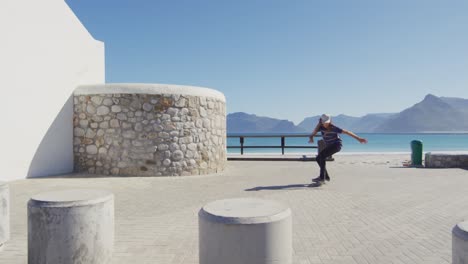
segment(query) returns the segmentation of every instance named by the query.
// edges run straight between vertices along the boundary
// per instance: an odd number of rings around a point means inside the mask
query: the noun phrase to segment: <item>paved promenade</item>
[[[293,213],[293,243],[295,264],[326,263],[368,264],[381,263],[432,263],[436,264],[451,263],[451,229],[457,222],[468,218],[468,170],[458,169],[421,169],[400,167],[405,156],[336,156],[336,161],[329,164],[332,181],[321,187],[309,187],[310,179],[318,175],[318,168],[315,162],[273,161],[230,161],[225,172],[221,175],[167,178],[87,178],[82,175],[75,175],[71,178],[55,178],[22,180],[10,182],[11,200],[11,239],[0,251],[0,264],[27,264],[27,201],[31,195],[44,191],[73,188],[100,188],[112,191],[115,195],[116,239],[113,263],[132,264],[156,263],[167,264],[198,263],[198,222],[197,213],[201,206],[213,200],[235,197],[256,197],[277,200],[290,206]]]

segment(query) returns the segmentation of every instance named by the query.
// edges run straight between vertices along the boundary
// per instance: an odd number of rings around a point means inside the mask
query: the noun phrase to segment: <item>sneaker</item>
[[[323,179],[319,176],[317,177],[312,179],[313,182],[323,181]]]
[[[330,181],[330,178],[327,174],[325,178],[326,181]]]

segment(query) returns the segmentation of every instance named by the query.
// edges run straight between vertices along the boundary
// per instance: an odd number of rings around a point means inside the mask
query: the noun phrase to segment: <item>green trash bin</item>
[[[423,147],[423,145],[422,141],[418,140],[415,140],[411,141],[411,148],[412,152],[411,157],[411,161],[413,166],[422,166]]]

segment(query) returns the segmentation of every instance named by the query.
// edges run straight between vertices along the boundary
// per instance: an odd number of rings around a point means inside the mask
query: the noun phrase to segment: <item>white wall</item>
[[[74,89],[80,84],[105,83],[104,43],[95,40],[85,28],[63,0],[1,0],[0,5],[0,135],[0,181],[60,174],[73,171],[72,124],[73,105],[72,94]]]

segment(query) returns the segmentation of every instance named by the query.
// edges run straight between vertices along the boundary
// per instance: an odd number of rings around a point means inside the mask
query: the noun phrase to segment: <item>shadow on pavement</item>
[[[271,190],[298,190],[306,188],[314,188],[322,186],[321,184],[317,183],[313,183],[309,184],[294,184],[288,185],[268,186],[260,186],[248,189],[245,189],[245,191],[252,191]]]

